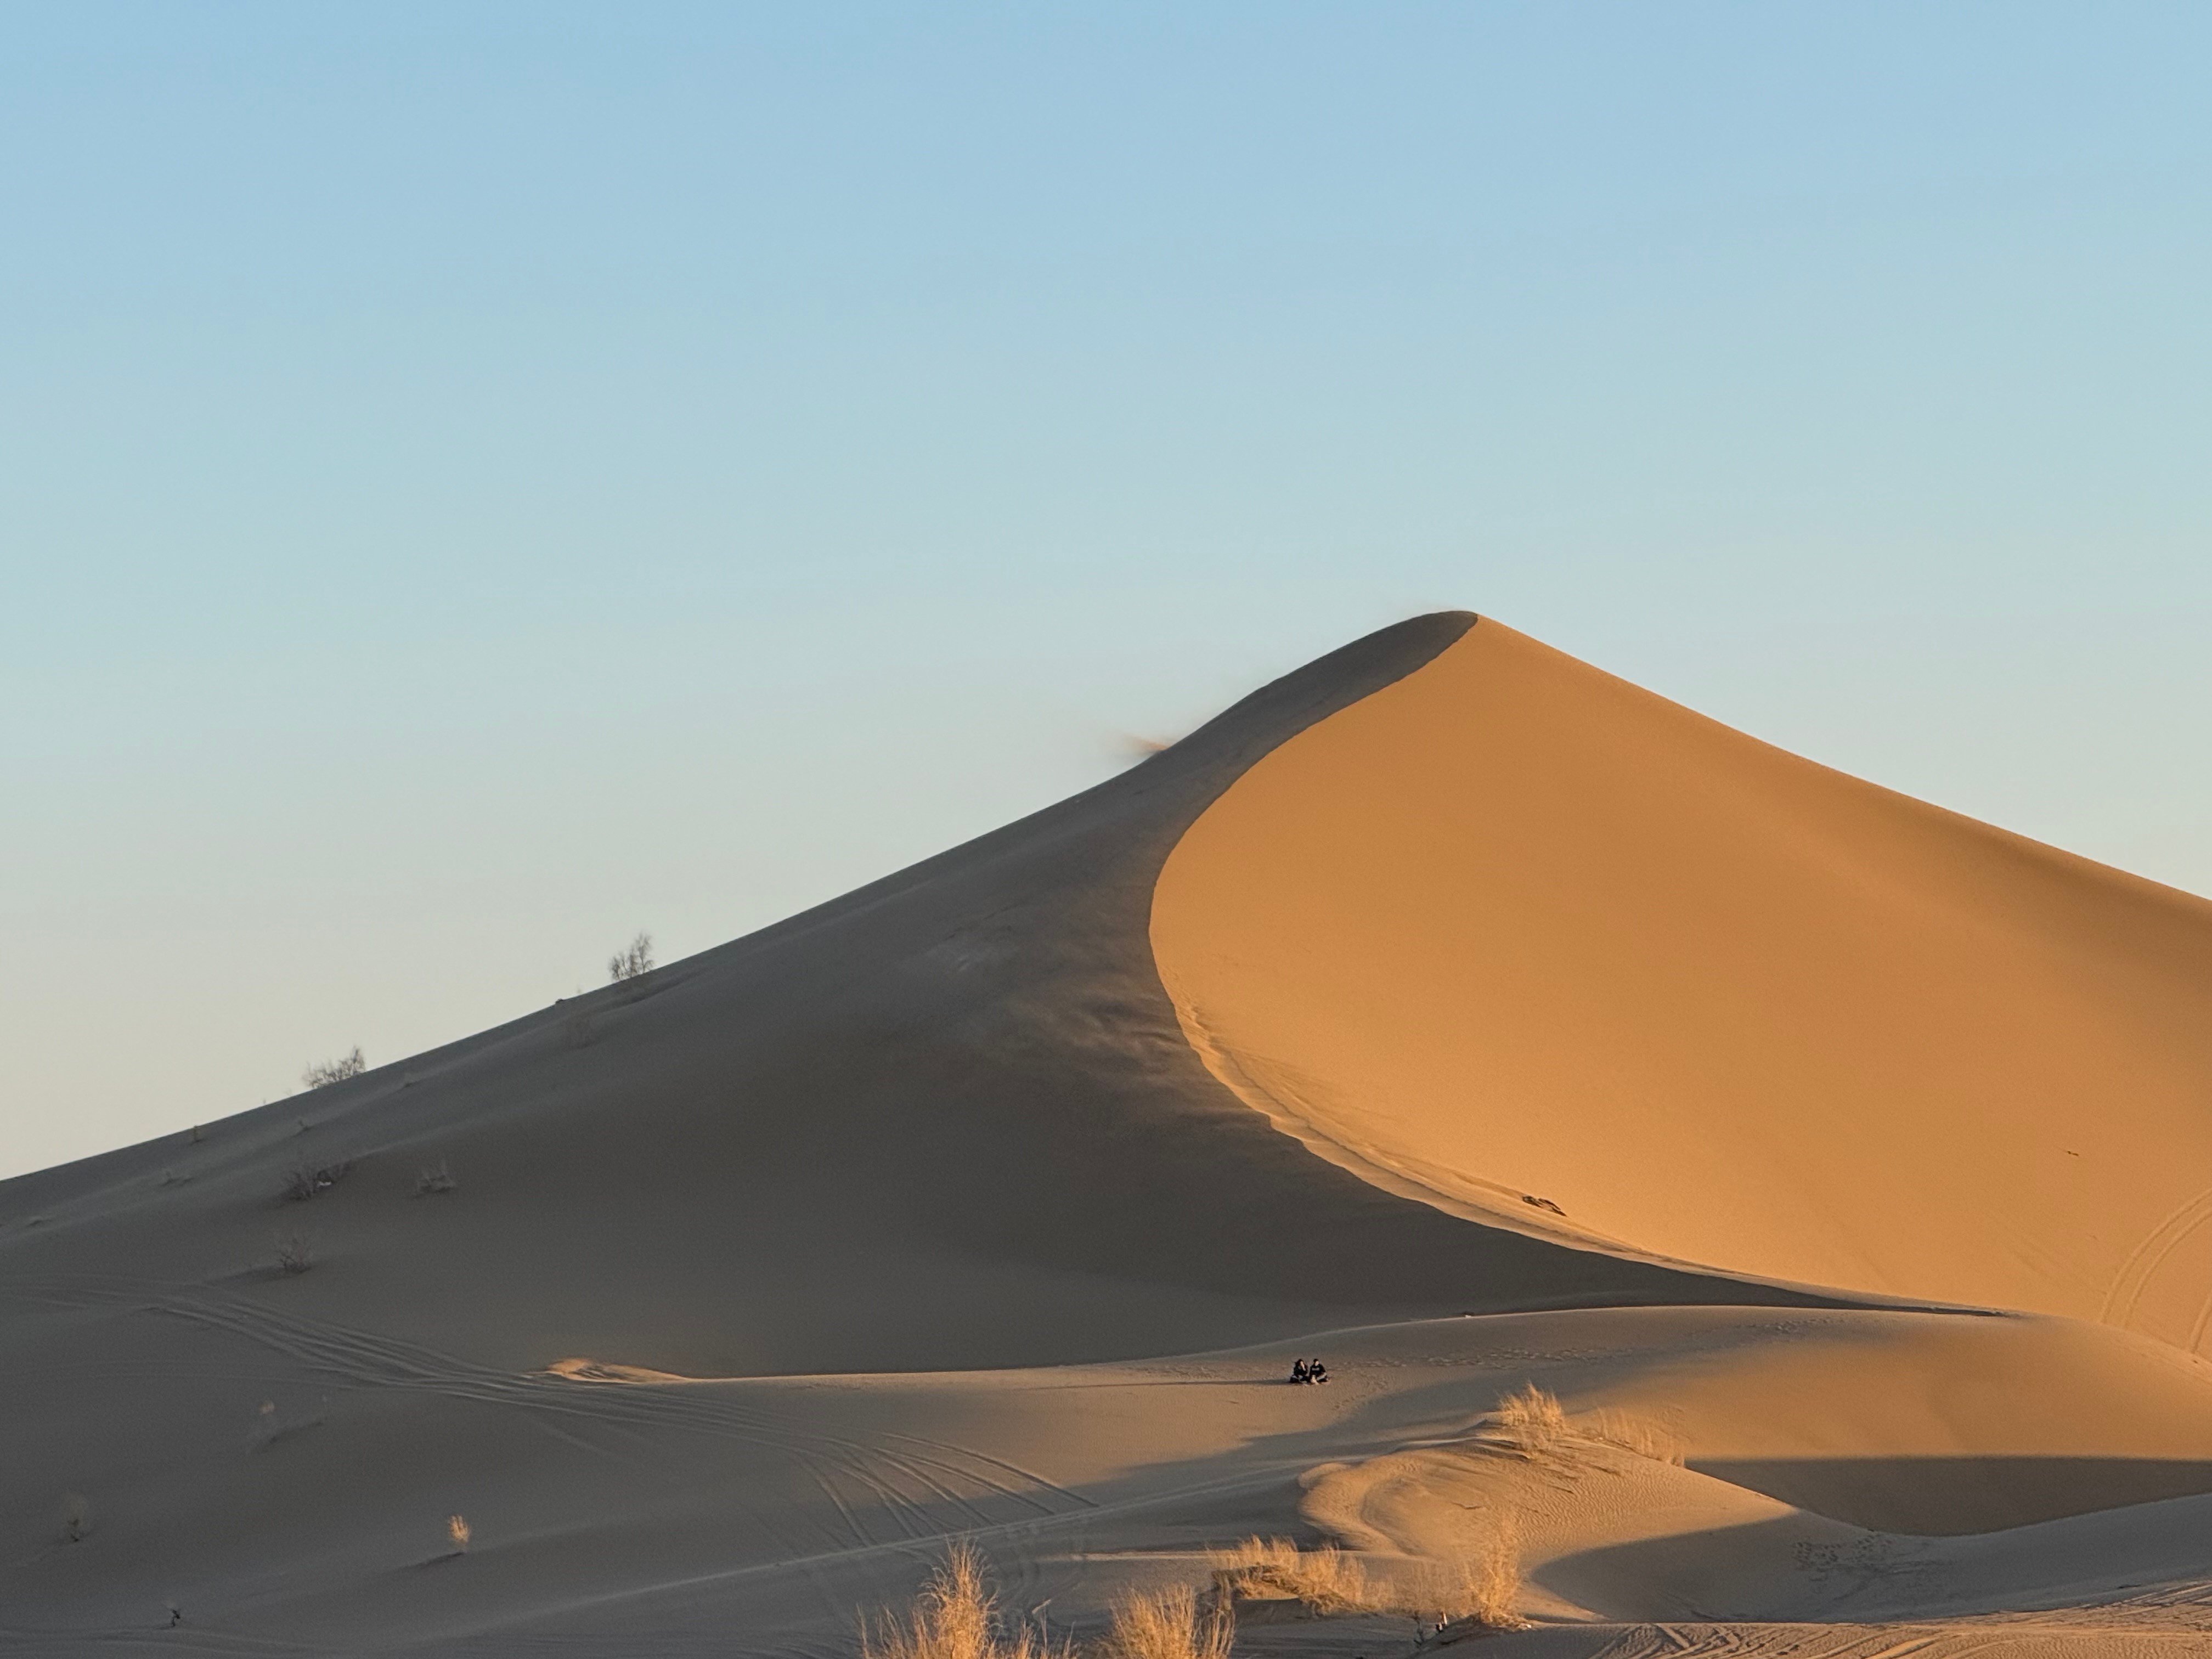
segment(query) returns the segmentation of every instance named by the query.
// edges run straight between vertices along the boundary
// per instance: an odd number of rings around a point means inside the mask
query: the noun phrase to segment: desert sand
[[[1389,628],[1287,677],[1100,787],[756,935],[295,1099],[0,1186],[0,1650],[35,1654],[855,1655],[860,1617],[903,1606],[956,1539],[984,1553],[1007,1615],[1091,1642],[1126,1592],[1213,1583],[1225,1551],[1254,1536],[1342,1554],[1378,1592],[1375,1609],[1247,1596],[1235,1652],[1370,1658],[1447,1649],[1526,1659],[1705,1653],[1838,1658],[2212,1653],[2212,906],[1798,760],[1463,612]],[[1513,1569],[1510,1615],[1415,1620],[1432,1575],[1478,1557]],[[1286,1386],[1293,1358],[1325,1357],[1328,1387]]]

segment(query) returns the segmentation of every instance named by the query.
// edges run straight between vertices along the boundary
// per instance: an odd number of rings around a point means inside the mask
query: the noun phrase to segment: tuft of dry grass
[[[1574,1435],[1559,1398],[1531,1383],[1501,1400],[1488,1419],[1492,1432],[1484,1437],[1531,1461],[1542,1461],[1560,1455]]]
[[[465,1553],[468,1550],[472,1536],[472,1530],[468,1522],[459,1513],[449,1516],[447,1524],[447,1532],[455,1553]]]
[[[1098,1659],[1230,1659],[1235,1635],[1235,1616],[1224,1598],[1211,1598],[1204,1607],[1190,1586],[1180,1585],[1162,1591],[1132,1593],[1114,1603],[1111,1628],[1098,1651]]]
[[[1214,1557],[1214,1585],[1218,1599],[1231,1605],[1237,1600],[1288,1600],[1298,1601],[1317,1615],[1381,1610],[1381,1599],[1360,1563],[1333,1545],[1303,1552],[1288,1540],[1252,1538]]]
[[[908,1615],[886,1614],[879,1629],[863,1624],[861,1643],[862,1659],[1073,1659],[1066,1649],[1053,1649],[1040,1632],[1023,1626],[1009,1632],[997,1609],[982,1557],[966,1542],[954,1542],[944,1563],[924,1586]]]
[[[276,1265],[283,1273],[291,1275],[306,1273],[313,1263],[312,1243],[304,1234],[294,1232],[280,1236],[276,1242],[274,1253]]]
[[[1369,1576],[1360,1561],[1333,1546],[1303,1552],[1287,1540],[1252,1539],[1217,1556],[1214,1578],[1218,1604],[1228,1610],[1237,1600],[1295,1601],[1316,1617],[1356,1614],[1399,1614],[1439,1624],[1473,1625],[1481,1629],[1505,1631],[1528,1627],[1516,1610],[1522,1587],[1518,1528],[1510,1516],[1492,1527],[1458,1559],[1434,1562],[1401,1585],[1379,1583]],[[1138,1652],[1130,1659],[1153,1659],[1149,1652]]]
[[[1642,1457],[1675,1466],[1684,1464],[1686,1453],[1680,1436],[1664,1425],[1614,1408],[1602,1408],[1591,1414],[1583,1431],[1594,1440]]]
[[[1580,1419],[1571,1419],[1556,1396],[1530,1383],[1501,1401],[1488,1418],[1480,1442],[1532,1462],[1571,1466],[1589,1462],[1592,1451],[1601,1446],[1679,1466],[1685,1457],[1679,1440],[1662,1427],[1627,1413],[1606,1407]]]
[[[1466,1554],[1455,1560],[1432,1563],[1419,1580],[1414,1598],[1425,1604],[1413,1610],[1417,1616],[1432,1616],[1443,1624],[1471,1623],[1486,1630],[1507,1631],[1528,1628],[1529,1622],[1516,1612],[1523,1579],[1519,1567],[1520,1540],[1517,1523],[1509,1516],[1492,1525]]]

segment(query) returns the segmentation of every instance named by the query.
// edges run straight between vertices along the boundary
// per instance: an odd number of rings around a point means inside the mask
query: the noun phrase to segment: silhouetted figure
[[[1310,1381],[1310,1375],[1306,1362],[1303,1359],[1296,1359],[1293,1364],[1288,1381],[1294,1385],[1304,1384]]]

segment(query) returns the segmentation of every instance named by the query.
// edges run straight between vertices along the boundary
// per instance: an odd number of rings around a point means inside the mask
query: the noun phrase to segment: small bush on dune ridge
[[[1683,1465],[1686,1454],[1679,1437],[1663,1426],[1631,1414],[1602,1408],[1591,1415],[1586,1432],[1595,1440],[1644,1458],[1675,1466]]]
[[[311,1065],[302,1073],[302,1083],[310,1090],[329,1086],[363,1073],[367,1068],[362,1049],[357,1046],[348,1054],[335,1060]]]
[[[1585,1460],[1591,1448],[1604,1446],[1679,1466],[1683,1461],[1682,1449],[1664,1430],[1644,1419],[1610,1409],[1598,1411],[1578,1421],[1569,1417],[1557,1397],[1531,1383],[1503,1400],[1487,1419],[1488,1430],[1478,1437],[1480,1442],[1535,1462],[1569,1463]]]
[[[1500,1443],[1534,1458],[1559,1450],[1572,1434],[1565,1411],[1557,1397],[1531,1383],[1502,1399],[1489,1418]]]
[[[637,934],[628,950],[609,958],[610,981],[616,982],[641,976],[652,971],[655,964],[650,935],[641,931]]]

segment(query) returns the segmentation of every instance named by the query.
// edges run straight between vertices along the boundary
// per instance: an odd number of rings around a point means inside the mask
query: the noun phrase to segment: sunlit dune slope
[[[1310,1148],[1383,1186],[1471,1216],[1494,1213],[1661,1256],[1790,1280],[2100,1319],[2201,1351],[2212,1318],[2212,905],[1821,768],[1717,724],[1486,620],[1419,670],[1285,742],[1241,775],[1177,842],[1155,888],[1151,939],[1186,1032],[1219,1079]]]

